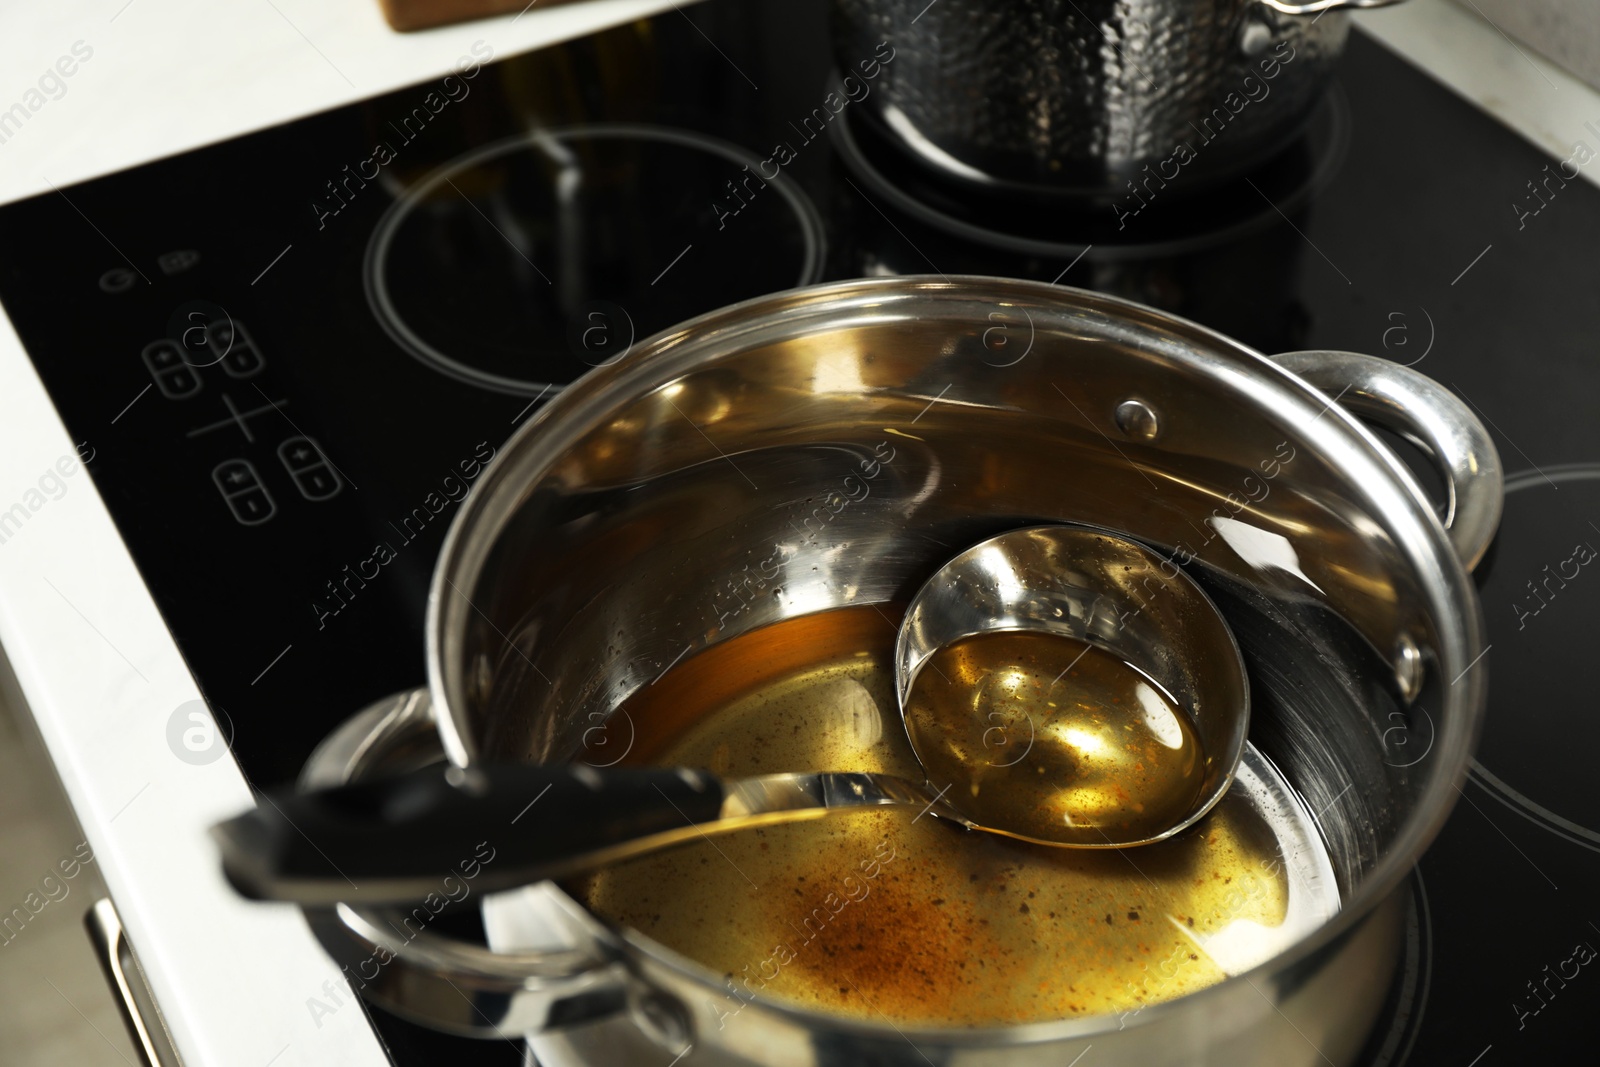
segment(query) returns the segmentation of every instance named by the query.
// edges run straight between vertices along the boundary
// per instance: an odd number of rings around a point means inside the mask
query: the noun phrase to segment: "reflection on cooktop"
[[[1363,1054],[1356,1061],[1364,1067],[1399,1067],[1407,1063],[1418,1038],[1425,1012],[1433,978],[1432,922],[1426,886],[1421,870],[1414,870],[1409,880],[1401,948],[1402,955],[1398,963],[1389,1000],[1374,1028]]]
[[[441,167],[402,193],[380,220],[366,250],[364,280],[370,309],[393,341],[426,364],[461,381],[508,393],[541,396],[625,352],[633,342],[699,313],[747,298],[819,280],[822,260],[822,224],[807,195],[783,173],[764,181],[756,175],[758,156],[715,137],[662,126],[600,124],[574,128],[532,131],[491,143]],[[729,227],[707,190],[726,191],[739,205],[740,225]]]
[[[1304,133],[1278,154],[1237,181],[1186,189],[1182,173],[1169,182],[1154,174],[1137,187],[1130,181],[1124,205],[1112,205],[1102,200],[1032,196],[1009,189],[989,193],[972,184],[948,185],[931,169],[920,166],[871,123],[846,110],[845,120],[829,127],[833,143],[850,174],[863,185],[862,194],[944,234],[1008,253],[1072,258],[1085,253],[1098,262],[1118,262],[1176,255],[1216,246],[1255,233],[1299,209],[1336,174],[1345,157],[1350,139],[1349,103],[1336,83],[1310,118]]]

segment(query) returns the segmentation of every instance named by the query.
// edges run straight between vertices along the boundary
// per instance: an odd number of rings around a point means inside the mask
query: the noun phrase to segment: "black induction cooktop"
[[[1491,714],[1481,753],[1454,815],[1414,877],[1404,967],[1365,1060],[1372,1067],[1565,1062],[1592,1058],[1600,919],[1600,801],[1591,769],[1600,731],[1585,673],[1600,618],[1600,419],[1600,303],[1593,300],[1600,192],[1582,180],[1549,182],[1548,157],[1357,32],[1338,79],[1299,142],[1250,177],[1118,225],[1103,206],[988,204],[949,194],[824,101],[832,78],[823,5],[715,1],[482,67],[483,47],[449,77],[0,208],[0,299],[66,424],[205,696],[231,730],[234,755],[257,786],[291,779],[320,738],[364,703],[423,682],[423,608],[432,564],[459,501],[508,435],[563,384],[673,322],[740,299],[819,280],[897,273],[995,273],[1104,290],[1186,315],[1264,350],[1355,349],[1418,365],[1481,412],[1512,471],[1503,531],[1479,578],[1491,641]],[[467,1046],[372,1013],[396,1063],[456,1062]],[[1398,758],[1426,758],[1427,717],[1389,740]],[[507,1041],[470,1048],[485,1064],[520,1060]]]

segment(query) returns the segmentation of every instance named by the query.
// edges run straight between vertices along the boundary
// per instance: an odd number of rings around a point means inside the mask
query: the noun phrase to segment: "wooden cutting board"
[[[378,0],[387,21],[395,30],[408,31],[429,28],[451,23],[520,11],[532,5],[526,0]],[[573,0],[535,0],[538,6],[547,7]]]

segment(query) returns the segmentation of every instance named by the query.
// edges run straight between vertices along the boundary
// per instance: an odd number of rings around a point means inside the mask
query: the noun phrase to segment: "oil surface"
[[[1186,713],[1152,680],[1108,651],[1070,637],[1031,631],[983,633],[938,648],[921,666],[908,692],[906,726],[931,782],[938,790],[950,786],[946,799],[978,824],[1043,840],[1101,845],[1149,839],[1186,819],[1196,805],[1206,770],[1200,745]]]
[[[600,871],[567,887],[597,915],[640,932],[727,977],[722,1012],[736,1013],[754,996],[777,998],[822,1010],[906,1024],[984,1026],[1130,1011],[1214,984],[1226,974],[1204,943],[1239,945],[1241,937],[1280,937],[1289,902],[1288,878],[1274,832],[1240,792],[1233,792],[1196,826],[1166,842],[1128,851],[1061,850],[962,829],[911,809],[873,809],[729,835]],[[725,776],[825,769],[921,776],[895,708],[892,655],[896,620],[873,606],[800,617],[735,638],[684,661],[624,706],[637,734],[628,762],[703,766]]]

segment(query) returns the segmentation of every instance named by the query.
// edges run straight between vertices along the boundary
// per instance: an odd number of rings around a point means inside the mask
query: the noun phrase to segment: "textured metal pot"
[[[1259,164],[1300,132],[1344,46],[1348,30],[1344,8],[1379,6],[1398,0],[1324,0],[1302,4],[1269,0],[887,0],[833,0],[835,59],[840,73],[863,83],[868,92],[849,111],[933,170],[973,188],[1115,197],[1191,191]]]
[[[692,1064],[1065,1064],[1093,1045],[1097,1063],[1305,1066],[1351,1062],[1385,997],[1398,939],[1398,888],[1457,798],[1486,698],[1482,620],[1467,571],[1493,538],[1502,499],[1499,461],[1483,427],[1448,393],[1418,373],[1366,355],[1289,353],[1276,362],[1188,321],[1105,296],[1025,281],[925,277],[846,282],[771,296],[710,314],[652,339],[572,386],[507,444],[457,516],[436,571],[428,623],[430,689],[369,710],[318,750],[305,780],[317,786],[421,759],[614,762],[627,728],[614,709],[685,655],[774,621],[849,604],[902,602],[955,547],[1030,521],[1084,521],[1123,530],[1185,563],[1229,616],[1252,674],[1252,738],[1317,813],[1345,906],[1334,919],[1268,963],[1204,991],[1135,1014],[976,1030],[905,1027],[829,1015],[758,997],[733,1014],[721,977],[629,930],[611,930],[552,885],[494,899],[489,921],[535,912],[555,948],[496,953],[384,914],[343,907],[315,918],[326,943],[373,999],[434,1026],[489,1037],[528,1031],[547,1064],[670,1061]],[[1350,412],[1358,411],[1427,443],[1452,489],[1442,525],[1409,472]],[[1393,734],[1423,726],[1433,724],[1425,754],[1392,745]]]

